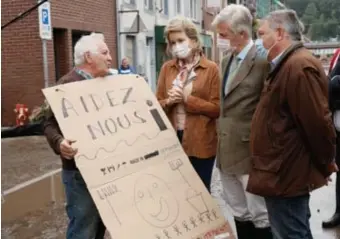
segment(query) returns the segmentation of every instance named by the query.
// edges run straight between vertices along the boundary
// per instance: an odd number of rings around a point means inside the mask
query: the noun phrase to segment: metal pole
[[[123,9],[121,5],[120,6],[119,1],[116,1],[116,26],[117,42],[116,41],[117,47],[116,45],[117,51],[117,70],[119,69],[122,56],[121,40],[121,36],[120,32],[121,28],[120,23],[121,25],[121,18],[120,20],[121,14],[118,12]]]
[[[44,77],[45,87],[46,89],[49,85],[48,63],[47,50],[47,40],[43,39],[42,41],[43,57],[44,73]]]
[[[150,79],[151,84],[151,88],[153,92],[155,92],[157,87],[157,78],[158,80],[157,71],[157,56],[156,58],[157,52],[156,34],[156,29],[158,22],[158,12],[157,1],[153,1],[154,7],[155,16],[154,18],[153,35],[153,41],[152,52],[154,56],[154,59],[150,59],[154,62],[154,70],[152,79]]]
[[[47,41],[46,39],[42,39],[42,43],[43,59],[44,76],[44,86],[46,89],[49,85],[49,78],[48,65],[47,48]],[[38,0],[39,5],[44,0]],[[46,2],[45,0],[44,2]],[[39,13],[40,15],[40,12]]]

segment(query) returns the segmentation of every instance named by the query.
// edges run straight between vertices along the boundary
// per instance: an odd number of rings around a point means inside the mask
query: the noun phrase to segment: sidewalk
[[[340,239],[340,227],[337,229],[323,230],[321,226],[322,221],[331,217],[334,212],[335,204],[335,175],[332,176],[332,181],[329,185],[314,191],[311,195],[310,207],[312,216],[310,222],[313,235],[315,239]],[[221,198],[222,198],[222,189],[218,174],[215,170],[213,176],[213,181],[212,194],[216,199],[225,215],[229,215],[228,220],[232,225],[235,231],[235,227],[233,222],[233,218],[230,216],[228,207]]]

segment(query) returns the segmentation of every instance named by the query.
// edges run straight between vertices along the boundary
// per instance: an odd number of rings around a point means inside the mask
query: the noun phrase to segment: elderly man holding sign
[[[185,239],[189,238],[212,239],[222,235],[229,239],[235,238],[229,225],[220,212],[218,205],[214,202],[204,184],[194,170],[177,137],[171,123],[148,85],[136,75],[107,76],[111,59],[104,41],[93,35],[85,38],[89,46],[98,48],[87,48],[85,43],[79,56],[83,56],[83,61],[76,62],[76,67],[70,76],[66,76],[60,83],[67,83],[44,89],[43,92],[53,112],[46,123],[45,131],[54,150],[63,157],[63,177],[67,198],[67,208],[70,220],[67,238],[102,238],[106,228],[113,238],[133,239],[138,238],[169,239]],[[85,80],[93,77],[97,79]]]
[[[62,179],[64,184],[67,204],[66,209],[69,220],[66,239],[88,239],[92,238],[99,239],[104,238],[105,231],[105,227],[102,221],[85,183],[75,163],[74,157],[77,153],[77,149],[72,147],[73,139],[65,139],[62,134],[57,122],[51,110],[50,109],[44,125],[44,133],[51,147],[56,154],[60,155],[62,162]],[[102,34],[93,33],[82,37],[75,45],[74,54],[74,58],[75,68],[59,80],[58,83],[62,84],[90,79],[98,77],[103,77],[110,74],[111,58],[110,52],[106,44]]]

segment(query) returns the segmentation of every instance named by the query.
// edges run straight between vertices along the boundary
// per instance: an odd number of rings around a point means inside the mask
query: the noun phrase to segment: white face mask
[[[217,47],[222,50],[229,50],[231,47],[230,42],[231,41],[227,39],[217,38]]]
[[[260,38],[259,38],[255,41],[256,51],[258,56],[263,59],[267,60],[268,55],[268,51],[263,45],[263,40]]]
[[[177,57],[178,58],[183,59],[188,57],[192,49],[189,46],[189,42],[187,41],[185,41],[181,43],[177,43],[177,44],[173,46],[172,51],[173,56]]]

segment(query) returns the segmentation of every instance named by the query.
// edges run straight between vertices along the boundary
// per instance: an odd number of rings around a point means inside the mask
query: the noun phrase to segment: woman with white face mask
[[[216,133],[216,120],[219,115],[219,72],[217,64],[207,59],[203,54],[199,34],[194,24],[188,18],[177,17],[169,21],[165,31],[165,37],[167,40],[167,53],[174,58],[164,64],[159,75],[156,96],[166,113],[173,126],[177,132],[178,137],[193,166],[207,188],[210,192],[210,185],[212,170],[216,153],[217,138]]]

